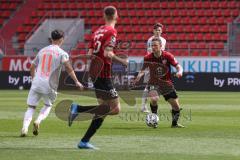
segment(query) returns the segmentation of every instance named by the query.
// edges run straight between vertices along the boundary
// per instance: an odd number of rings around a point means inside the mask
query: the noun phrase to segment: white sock
[[[27,131],[32,119],[32,117],[35,111],[35,109],[28,107],[27,111],[25,113],[23,123],[23,129]]]
[[[147,99],[148,95],[148,90],[146,89],[144,89],[142,99],[142,108],[146,108]]]
[[[43,120],[49,115],[51,108],[50,106],[44,106],[41,110],[38,117],[37,118],[35,122],[36,123],[40,124],[42,120]]]

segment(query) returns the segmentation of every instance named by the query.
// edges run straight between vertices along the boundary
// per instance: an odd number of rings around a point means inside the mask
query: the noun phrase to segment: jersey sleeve
[[[168,55],[168,60],[173,67],[174,65],[174,67],[178,65],[178,62],[174,56],[170,53]]]
[[[108,46],[111,47],[115,48],[116,44],[116,38],[117,34],[116,33],[112,31],[111,33],[110,31],[106,38],[105,45],[104,43],[104,48]]]
[[[36,67],[39,63],[39,55],[38,53],[32,62],[32,65],[33,63]]]
[[[151,43],[151,39],[148,39],[147,44],[147,51],[150,52],[152,51]]]
[[[161,49],[164,51],[166,47],[166,39],[162,38],[162,45]]]
[[[69,61],[69,55],[65,52],[64,51],[62,55],[61,62],[62,64],[68,61]]]

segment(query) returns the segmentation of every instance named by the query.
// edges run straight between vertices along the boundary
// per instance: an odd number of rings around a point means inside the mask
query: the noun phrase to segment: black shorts
[[[111,79],[109,78],[97,78],[95,82],[92,84],[94,84],[95,92],[97,98],[105,100],[109,100],[118,98],[118,94],[112,83]]]
[[[170,88],[172,89],[168,88],[169,89],[162,91],[164,90],[159,89],[159,87],[157,86],[147,86],[148,91],[155,90],[157,91],[159,95],[163,95],[163,96],[165,100],[166,101],[171,98],[176,99],[178,98],[175,88]]]

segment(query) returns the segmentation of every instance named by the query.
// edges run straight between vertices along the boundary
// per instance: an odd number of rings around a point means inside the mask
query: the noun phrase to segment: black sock
[[[177,125],[178,120],[180,115],[180,110],[177,111],[173,110],[172,110],[172,125],[175,125],[173,126]]]
[[[151,112],[157,114],[158,109],[158,105],[154,106],[150,103]]]
[[[82,106],[78,105],[78,112],[81,113],[86,112],[84,113],[89,113],[97,115],[105,115],[110,112],[110,106],[108,105],[103,105],[87,106]]]
[[[96,118],[96,119],[94,118],[91,123],[87,131],[84,136],[81,140],[83,142],[88,142],[92,136],[96,133],[97,129],[99,129],[102,124],[104,120],[103,118]]]

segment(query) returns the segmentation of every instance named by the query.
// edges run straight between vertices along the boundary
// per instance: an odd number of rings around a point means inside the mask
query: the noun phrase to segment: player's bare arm
[[[93,50],[94,49],[90,48],[87,53],[87,55],[92,55],[93,54]]]
[[[36,68],[35,64],[32,63],[30,67],[30,72],[32,79],[34,78],[35,74]]]
[[[133,83],[135,84],[140,81],[141,77],[144,76],[145,72],[145,70],[141,70],[138,74],[136,78]]]
[[[83,85],[79,82],[73,69],[70,63],[70,61],[66,61],[64,64],[65,67],[67,72],[74,81],[77,87],[78,87],[82,90],[84,88]]]
[[[181,78],[183,74],[183,70],[182,66],[178,64],[176,67],[177,73],[176,72],[176,77]]]
[[[128,59],[124,59],[117,56],[113,53],[113,47],[107,46],[106,48],[105,46],[104,52],[104,56],[110,58],[115,61],[119,62],[126,66],[128,65]]]

